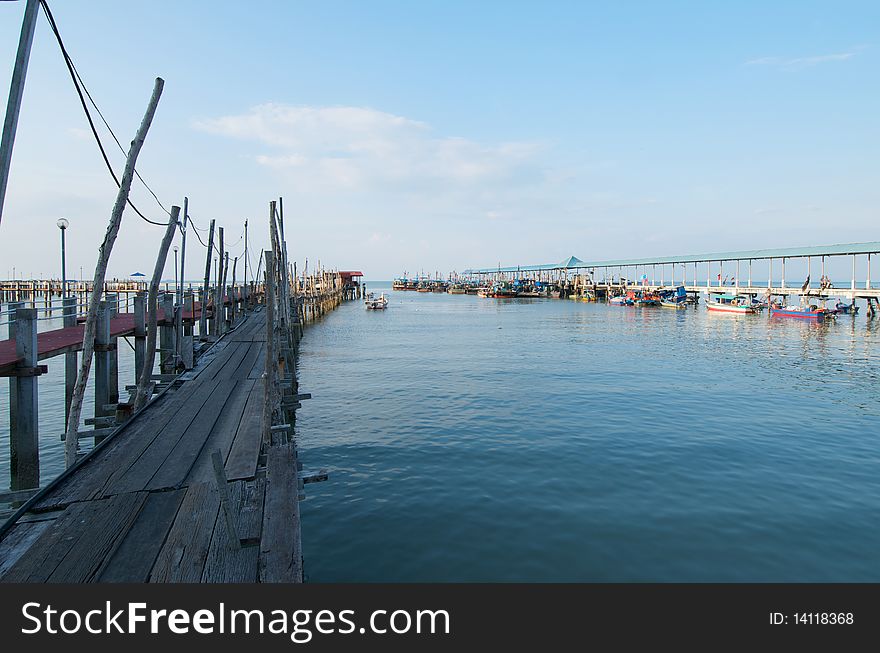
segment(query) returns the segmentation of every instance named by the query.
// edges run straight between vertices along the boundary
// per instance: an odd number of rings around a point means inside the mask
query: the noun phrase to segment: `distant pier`
[[[691,294],[719,292],[731,292],[742,295],[785,297],[797,294],[822,300],[838,297],[854,301],[858,299],[866,300],[870,315],[875,313],[880,296],[880,288],[871,284],[871,259],[880,253],[880,242],[861,243],[811,247],[756,250],[681,256],[635,259],[584,261],[573,256],[559,263],[488,268],[466,270],[458,276],[458,283],[475,286],[526,280],[535,282],[548,289],[547,296],[562,297],[579,296],[589,291],[599,298],[615,295],[635,287],[651,290],[682,286]],[[826,267],[831,260],[845,257],[851,265],[851,278],[845,286],[827,281]],[[791,263],[794,259],[805,265],[808,281],[791,280]],[[866,263],[864,280],[856,278],[857,262],[860,258]],[[761,283],[753,279],[754,269],[759,263],[766,272]],[[406,283],[397,282],[400,289],[409,289]],[[786,277],[787,262],[789,273]]]

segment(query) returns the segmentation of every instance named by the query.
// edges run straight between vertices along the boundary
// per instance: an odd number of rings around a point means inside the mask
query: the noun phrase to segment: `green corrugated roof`
[[[880,253],[880,242],[874,242],[789,248],[763,249],[692,255],[649,258],[596,261],[584,261],[572,256],[560,263],[539,265],[490,268],[467,270],[463,274],[487,274],[497,272],[535,271],[550,270],[638,266],[682,263],[695,263],[711,261],[725,261],[815,257],[876,253]]]

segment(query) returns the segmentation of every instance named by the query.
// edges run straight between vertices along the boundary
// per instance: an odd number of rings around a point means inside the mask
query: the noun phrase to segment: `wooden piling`
[[[17,413],[16,403],[18,394],[17,389],[17,379],[14,375],[9,378],[9,403],[10,433],[15,432],[17,427],[16,425]],[[6,306],[9,312],[8,325],[8,337],[11,341],[16,339],[16,331],[15,326],[18,310],[25,308],[25,303],[20,301],[12,301]],[[14,296],[18,296],[17,281]]]
[[[118,352],[117,348],[118,340],[116,337],[111,337],[109,342],[110,348],[108,355],[108,404],[118,404],[119,400],[118,365]],[[107,293],[107,303],[111,320],[117,316],[119,312],[119,301],[120,295],[117,293]]]
[[[135,376],[134,380],[136,384],[142,372],[146,355],[146,292],[140,291],[135,295],[134,302],[134,354],[135,364],[134,368]]]
[[[94,348],[94,367],[95,371],[94,388],[94,414],[96,418],[106,416],[110,414],[105,408],[106,404],[110,403],[109,394],[110,372],[110,312],[108,302],[102,301],[99,306],[96,325]]]
[[[160,371],[163,375],[172,373],[174,366],[174,354],[175,350],[174,339],[174,303],[173,294],[166,292],[161,296],[160,305],[164,314],[164,321],[159,331],[160,353]]]
[[[14,401],[10,406],[10,410],[15,412],[10,421],[15,426],[10,433],[10,489],[14,491],[39,487],[40,479],[39,457],[38,400],[37,377],[39,373],[37,366],[37,325],[35,309],[17,308],[15,316],[15,332],[16,354],[22,359],[14,385]]]

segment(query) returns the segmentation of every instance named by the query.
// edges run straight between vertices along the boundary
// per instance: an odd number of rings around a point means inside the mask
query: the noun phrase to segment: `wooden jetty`
[[[334,270],[299,276],[288,262],[281,215],[274,201],[270,205],[271,249],[263,252],[264,282],[225,290],[225,326],[199,335],[192,365],[179,365],[156,377],[155,397],[139,411],[101,416],[97,404],[94,423],[103,433],[98,445],[42,489],[14,492],[5,499],[18,501],[19,507],[0,529],[0,582],[302,582],[302,562],[299,506],[305,484],[326,479],[326,472],[302,473],[292,433],[296,410],[310,395],[298,392],[296,357],[303,328],[360,291]],[[76,351],[82,344],[83,328],[75,325],[52,332],[36,334],[33,309],[16,309],[15,340],[0,343],[0,367],[16,380],[36,379],[35,360]],[[190,300],[186,311],[169,296],[165,312],[158,315],[159,328],[179,328],[183,321],[199,325],[202,305]],[[131,334],[141,339],[142,301],[140,312],[107,317],[101,341]],[[14,419],[20,423],[24,415],[21,401],[16,403]],[[96,359],[109,351],[96,348]]]

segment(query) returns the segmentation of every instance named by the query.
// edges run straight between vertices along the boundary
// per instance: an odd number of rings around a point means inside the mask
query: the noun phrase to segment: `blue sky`
[[[572,2],[119,2],[55,0],[50,4],[74,61],[123,143],[132,139],[156,75],[166,79],[165,91],[138,168],[167,205],[190,197],[192,216],[202,228],[213,216],[236,242],[248,217],[255,251],[266,242],[267,200],[283,195],[292,257],[363,270],[374,280],[411,272],[556,261],[574,253],[584,260],[877,240],[880,85],[878,61],[880,5],[872,2],[604,3]],[[0,237],[0,273],[58,275],[56,217],[69,218],[70,270],[90,273],[116,192],[92,141],[53,37],[42,15],[35,40]],[[111,277],[150,271],[162,232],[127,212],[110,267]],[[24,2],[0,2],[0,89],[7,90]],[[156,220],[163,215],[144,189],[136,186],[132,198]],[[203,250],[191,246],[187,267],[201,270]]]

